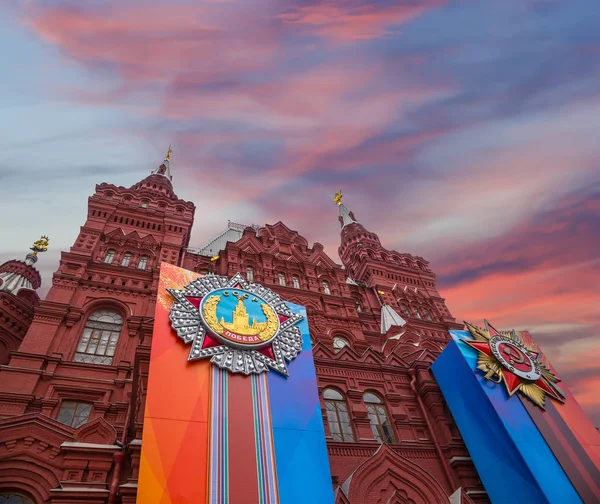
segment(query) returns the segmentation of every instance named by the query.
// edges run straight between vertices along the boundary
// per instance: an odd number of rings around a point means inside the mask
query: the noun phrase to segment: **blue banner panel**
[[[518,397],[509,397],[502,385],[485,379],[482,373],[476,370],[477,362],[477,352],[459,340],[472,338],[468,331],[450,331],[453,339],[432,366],[432,371],[439,385],[490,499],[495,504],[507,504],[528,503],[577,504],[582,502],[579,496]]]
[[[268,387],[271,405],[271,417],[275,449],[276,470],[279,482],[279,495],[281,504],[333,504],[334,498],[321,408],[320,404],[305,307],[287,303],[291,311],[303,315],[303,320],[298,324],[303,336],[302,352],[289,365],[289,377],[284,377],[276,373],[268,373]]]

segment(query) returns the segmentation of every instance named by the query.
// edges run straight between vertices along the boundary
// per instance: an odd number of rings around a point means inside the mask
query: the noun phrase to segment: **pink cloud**
[[[417,3],[397,2],[392,2],[386,5],[375,3],[362,4],[335,0],[313,5],[295,7],[279,15],[279,19],[288,24],[300,25],[309,32],[339,42],[346,42],[383,37],[392,33],[393,27],[401,25],[412,20],[426,11],[443,2],[421,2]]]
[[[23,21],[46,42],[56,45],[69,56],[85,64],[95,67],[106,65],[114,67],[128,83],[153,83],[164,84],[170,81],[174,74],[189,72],[191,61],[197,81],[211,82],[224,71],[256,71],[272,63],[277,46],[273,39],[273,31],[268,30],[264,22],[259,24],[251,22],[255,16],[239,5],[235,10],[225,4],[206,3],[190,6],[179,6],[175,9],[165,6],[135,6],[131,4],[100,8],[94,11],[65,6],[37,7],[28,11]]]

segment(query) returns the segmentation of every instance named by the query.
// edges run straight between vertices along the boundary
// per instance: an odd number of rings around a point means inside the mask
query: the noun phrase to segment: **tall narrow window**
[[[322,283],[323,291],[325,294],[330,295],[331,293],[329,285],[327,281],[323,281]]]
[[[300,287],[299,277],[297,275],[293,275],[292,277],[293,287],[299,289]]]
[[[138,269],[146,270],[148,259],[148,257],[144,255],[145,256],[141,256],[139,261],[138,264]]]
[[[283,273],[279,273],[278,277],[279,285],[282,286],[286,286],[286,283],[285,276]]]
[[[111,365],[114,357],[116,347],[123,323],[123,319],[118,313],[107,310],[100,310],[91,314],[84,327],[73,361],[80,362],[107,365]]]
[[[75,429],[87,422],[91,411],[92,405],[88,403],[84,403],[68,401],[63,401],[60,408],[57,418],[58,421]]]
[[[340,442],[353,442],[354,438],[351,426],[349,412],[345,401],[341,393],[331,388],[324,389],[323,395],[328,423],[333,441]]]
[[[115,250],[111,249],[107,251],[104,262],[107,264],[111,264],[113,262],[115,255]]]
[[[334,337],[333,340],[333,344],[334,352],[336,353],[346,346],[348,346],[348,342],[344,338],[338,337]]]
[[[412,317],[412,316],[408,308],[405,304],[402,304],[401,306],[404,313],[407,317]]]
[[[369,417],[372,430],[374,437],[378,442],[387,444],[395,442],[392,427],[389,422],[383,401],[375,394],[368,392],[364,394],[363,398]]]
[[[125,253],[123,256],[121,263],[121,266],[125,266],[125,267],[129,266],[132,256],[132,254],[130,253]]]
[[[418,308],[419,307],[413,306],[413,310],[415,314],[418,319],[422,319],[421,315]]]
[[[253,282],[254,280],[254,275],[253,268],[251,267],[247,267],[246,271],[247,281],[249,282]]]
[[[428,321],[432,321],[432,317],[430,312],[426,307],[422,307],[422,310],[425,317]]]

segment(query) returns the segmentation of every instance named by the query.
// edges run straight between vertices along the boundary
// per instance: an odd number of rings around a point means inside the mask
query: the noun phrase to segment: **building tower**
[[[32,253],[27,254],[25,261],[11,260],[0,265],[0,366],[7,364],[10,352],[16,351],[21,343],[33,319],[34,309],[39,303],[40,299],[36,291],[41,285],[41,275],[33,266],[38,260],[37,254],[46,251],[48,246],[48,237],[43,236],[31,246]]]
[[[376,307],[375,298],[395,308],[406,321],[412,319],[412,325],[426,331],[433,328],[432,322],[441,323],[444,333],[451,329],[462,329],[463,325],[455,322],[436,287],[436,276],[429,267],[429,263],[421,257],[386,249],[382,246],[378,236],[368,230],[356,220],[355,216],[342,202],[341,190],[334,198],[334,202],[338,204],[341,229],[341,241],[338,252],[344,266],[353,283],[367,288],[366,297],[360,300]],[[444,334],[441,342],[447,341],[447,335]],[[392,331],[401,332],[396,325]]]
[[[195,210],[193,203],[180,200],[172,189],[169,149],[165,160],[143,180],[128,188],[101,183],[88,201],[87,218],[70,250],[63,253],[46,299],[39,302],[28,330],[17,351],[11,346],[10,363],[0,369],[0,494],[6,487],[27,495],[37,502],[113,502],[120,485],[125,485],[121,492],[125,503],[127,482],[123,481],[122,466],[128,464],[127,474],[135,472],[141,437],[141,416],[144,392],[135,367],[146,365],[138,347],[149,347],[157,290],[160,262],[178,264],[188,243]],[[39,275],[28,264],[0,267],[2,286],[15,283],[5,277],[6,272],[18,273],[35,289],[39,284]],[[125,451],[131,455],[125,463]]]

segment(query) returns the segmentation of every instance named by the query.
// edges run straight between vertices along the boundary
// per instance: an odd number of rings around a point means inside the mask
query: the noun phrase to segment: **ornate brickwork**
[[[461,327],[451,316],[435,286],[435,276],[424,259],[385,249],[376,235],[365,228],[344,205],[340,205],[342,266],[336,263],[317,242],[313,244],[281,222],[272,225],[244,227],[238,224],[221,235],[235,237],[234,241],[218,238],[207,242],[221,249],[188,248],[195,208],[193,204],[176,198],[171,181],[169,158],[142,181],[129,188],[101,183],[89,199],[87,219],[69,252],[64,252],[47,297],[34,308],[25,306],[15,294],[0,295],[0,304],[11,308],[0,312],[0,342],[11,340],[10,362],[0,369],[0,487],[18,491],[41,503],[135,503],[154,311],[160,262],[168,262],[195,271],[231,276],[239,272],[249,281],[266,285],[287,300],[307,307],[333,479],[338,504],[445,502],[455,490],[471,492],[474,502],[487,502],[476,473],[428,368],[447,341],[447,330]],[[381,303],[391,306],[407,323],[381,333]]]

